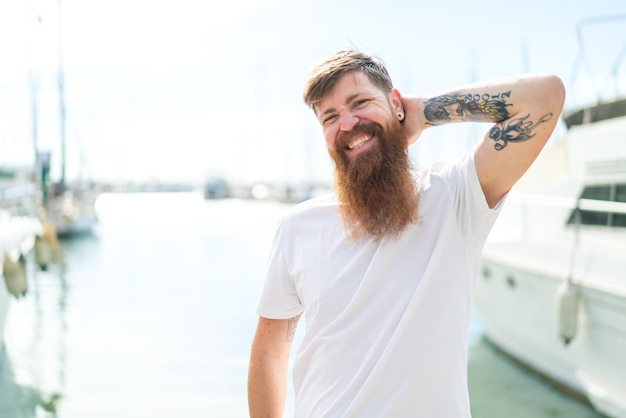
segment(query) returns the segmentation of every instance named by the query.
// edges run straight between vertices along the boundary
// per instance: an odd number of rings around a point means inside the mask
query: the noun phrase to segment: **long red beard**
[[[412,166],[399,122],[393,121],[391,127],[386,131],[377,123],[360,124],[348,132],[343,133],[338,136],[335,147],[330,153],[335,165],[335,184],[339,202],[339,212],[351,238],[355,240],[365,236],[372,237],[376,242],[388,237],[398,237],[407,225],[418,221],[418,191],[412,175]],[[345,148],[352,139],[359,135],[373,133],[378,141],[369,149],[351,158],[346,155]]]

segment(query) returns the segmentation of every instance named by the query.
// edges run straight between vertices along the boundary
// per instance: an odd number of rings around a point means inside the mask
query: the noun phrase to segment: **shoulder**
[[[288,208],[280,214],[277,220],[276,235],[275,240],[281,242],[281,246],[289,251],[299,248],[305,242],[315,242],[323,237],[328,237],[330,234],[339,233],[343,230],[341,221],[338,210],[338,203],[335,193],[313,198],[295,205]]]
[[[285,210],[279,218],[279,224],[282,226],[297,224],[307,221],[311,221],[319,219],[323,219],[329,216],[335,216],[338,204],[337,198],[334,193],[329,193],[301,202]]]

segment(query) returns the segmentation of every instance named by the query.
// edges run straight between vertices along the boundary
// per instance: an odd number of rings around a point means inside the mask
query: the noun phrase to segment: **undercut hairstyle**
[[[305,83],[303,97],[305,104],[309,107],[317,114],[319,102],[330,92],[342,75],[352,71],[360,71],[366,74],[373,83],[386,93],[393,89],[393,84],[388,72],[381,60],[371,55],[357,51],[351,50],[344,50],[336,53],[314,67],[310,72]]]

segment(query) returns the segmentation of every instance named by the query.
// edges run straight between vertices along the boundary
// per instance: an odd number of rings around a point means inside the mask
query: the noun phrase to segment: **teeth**
[[[369,136],[365,136],[360,138],[347,146],[351,150],[358,148],[370,140],[371,140],[372,136],[371,135]]]

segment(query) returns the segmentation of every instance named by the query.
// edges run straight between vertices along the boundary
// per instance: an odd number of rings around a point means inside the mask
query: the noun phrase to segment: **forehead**
[[[335,110],[340,106],[348,103],[355,98],[361,95],[370,96],[375,96],[384,97],[384,94],[379,87],[374,84],[366,74],[360,71],[351,71],[341,76],[333,87],[319,103],[318,110],[319,115],[326,113],[330,110]]]

